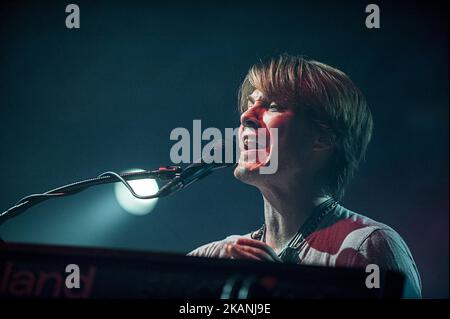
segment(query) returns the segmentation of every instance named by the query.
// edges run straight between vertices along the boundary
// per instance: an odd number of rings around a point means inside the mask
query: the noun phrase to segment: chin
[[[259,169],[262,165],[263,164],[251,163],[239,162],[234,171],[234,176],[239,180],[247,184],[249,184],[253,185],[257,183],[257,181],[262,179],[263,175],[260,174]]]

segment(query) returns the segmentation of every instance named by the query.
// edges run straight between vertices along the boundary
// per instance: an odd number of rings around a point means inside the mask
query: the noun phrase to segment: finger
[[[268,245],[265,243],[258,240],[256,240],[244,237],[241,237],[236,240],[236,244],[245,245],[246,245],[259,248],[264,249],[268,248]]]
[[[254,255],[244,251],[239,248],[235,246],[231,246],[229,249],[231,256],[232,256],[239,259],[262,260],[260,258]]]
[[[243,245],[251,246],[253,247],[262,249],[270,255],[275,260],[281,261],[280,260],[280,259],[273,249],[266,244],[260,241],[254,240],[249,238],[241,237],[236,242],[236,244]]]
[[[273,257],[265,251],[259,248],[255,248],[253,247],[235,244],[236,245],[234,246],[243,251],[258,257],[259,259],[269,261],[274,261]]]

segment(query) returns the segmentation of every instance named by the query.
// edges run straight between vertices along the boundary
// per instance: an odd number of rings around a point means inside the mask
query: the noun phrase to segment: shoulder
[[[243,237],[252,238],[252,235],[256,232],[254,232],[243,235],[231,235],[221,240],[215,241],[201,246],[195,249],[187,254],[188,256],[201,257],[221,258],[225,258],[225,246],[229,244],[234,244],[239,238]]]
[[[314,231],[308,234],[306,239],[310,247],[319,252],[335,256],[346,249],[357,250],[371,234],[377,231],[385,230],[394,231],[389,226],[352,211],[338,204],[318,225],[314,227]]]
[[[350,210],[340,205],[338,205],[331,214],[328,215],[314,232],[311,240],[315,237],[320,240],[334,243],[334,249],[331,249],[330,253],[337,253],[338,250],[342,248],[348,248],[359,249],[363,244],[371,235],[376,233],[381,234],[385,233],[396,239],[402,239],[390,226],[372,219],[366,216]]]
[[[352,249],[366,255],[379,253],[378,254],[382,255],[387,252],[396,252],[400,251],[406,254],[410,255],[410,251],[401,236],[391,227],[383,223],[374,220],[361,214],[356,213],[339,205],[336,209],[319,227],[313,234],[318,237],[329,242],[333,242],[337,246],[333,249],[335,254],[345,249]]]
[[[342,241],[336,255],[336,266],[349,266],[364,267],[368,264],[374,264],[379,265],[380,269],[397,271],[403,273],[414,292],[411,296],[420,296],[421,286],[421,282],[418,270],[409,248],[399,233],[391,227],[387,225],[346,209],[341,206],[330,222],[333,226],[336,232],[336,236],[342,238]]]

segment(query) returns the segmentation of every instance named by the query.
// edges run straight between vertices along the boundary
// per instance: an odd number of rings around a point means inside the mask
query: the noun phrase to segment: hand
[[[241,259],[248,259],[252,260],[269,261],[282,262],[282,261],[271,247],[264,243],[263,242],[243,237],[238,239],[234,244],[227,244],[226,249],[227,255],[232,258]]]

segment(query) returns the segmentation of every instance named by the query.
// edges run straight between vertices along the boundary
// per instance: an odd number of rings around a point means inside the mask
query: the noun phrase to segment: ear
[[[315,138],[313,145],[313,151],[318,151],[316,152],[329,150],[333,148],[335,143],[335,139],[333,135],[328,132],[324,131],[319,131],[321,132],[318,132]]]

